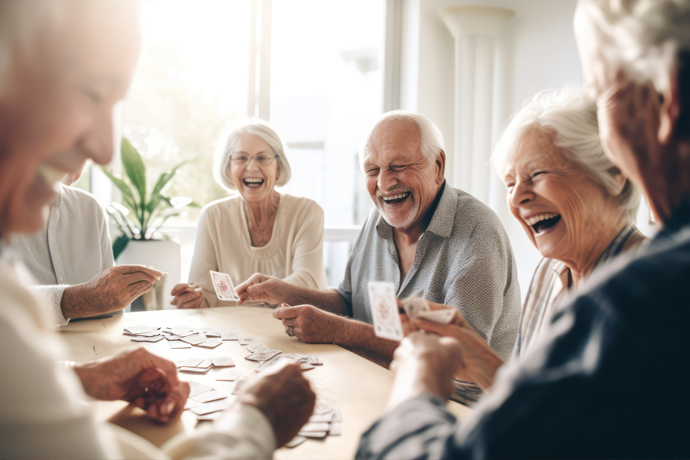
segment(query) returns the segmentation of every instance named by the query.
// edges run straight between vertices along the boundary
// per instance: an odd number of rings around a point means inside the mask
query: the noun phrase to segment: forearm
[[[341,295],[335,289],[319,290],[304,288],[293,285],[291,290],[286,297],[285,302],[293,306],[306,304],[315,306],[322,310],[332,313],[344,316],[351,316],[350,308]]]
[[[342,317],[341,320],[341,326],[336,331],[334,343],[349,348],[357,349],[375,353],[388,360],[392,359],[393,353],[400,343],[396,341],[380,338],[375,335],[373,326],[356,320]]]
[[[87,295],[87,290],[83,284],[68,286],[63,293],[60,305],[63,316],[67,319],[71,319],[92,316],[93,306],[90,305],[86,299]]]

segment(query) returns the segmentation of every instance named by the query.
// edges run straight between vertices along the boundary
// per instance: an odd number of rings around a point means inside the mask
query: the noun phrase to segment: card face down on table
[[[374,324],[375,334],[379,337],[399,341],[403,339],[402,324],[400,319],[395,290],[393,283],[387,282],[369,282],[368,286],[370,302]]]

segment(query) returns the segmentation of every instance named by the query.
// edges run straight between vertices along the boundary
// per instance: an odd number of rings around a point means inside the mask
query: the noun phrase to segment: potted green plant
[[[100,168],[122,193],[122,203],[111,203],[107,210],[121,233],[112,243],[114,259],[121,264],[139,264],[150,265],[169,274],[163,286],[158,286],[163,292],[152,300],[159,306],[152,308],[162,308],[163,301],[174,284],[179,282],[181,268],[180,245],[159,231],[168,219],[180,215],[185,207],[200,207],[197,203],[186,197],[168,197],[163,193],[178,171],[186,162],[179,163],[169,171],[161,173],[149,193],[146,177],[146,167],[140,154],[127,139],[123,137],[121,145],[121,160],[124,172],[123,179],[118,178],[104,167]]]

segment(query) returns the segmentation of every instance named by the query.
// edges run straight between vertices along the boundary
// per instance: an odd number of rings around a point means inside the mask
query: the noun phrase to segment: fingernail
[[[174,401],[170,401],[164,408],[164,413],[166,414],[170,414],[173,410],[175,406],[175,402]]]

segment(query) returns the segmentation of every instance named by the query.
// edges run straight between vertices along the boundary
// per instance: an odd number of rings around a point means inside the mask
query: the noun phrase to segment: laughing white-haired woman
[[[217,149],[214,161],[214,175],[218,183],[226,189],[240,194],[211,203],[202,210],[198,224],[195,248],[188,282],[176,285],[171,293],[174,297],[171,303],[179,308],[199,308],[234,305],[235,302],[222,301],[217,298],[210,276],[210,270],[228,273],[236,285],[243,282],[255,273],[269,274],[292,284],[313,289],[326,289],[326,277],[323,259],[324,212],[317,203],[309,199],[278,193],[274,187],[284,185],[290,180],[291,170],[280,137],[267,123],[259,120],[249,120],[236,128],[223,137]]]

